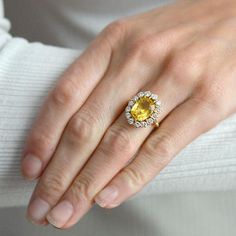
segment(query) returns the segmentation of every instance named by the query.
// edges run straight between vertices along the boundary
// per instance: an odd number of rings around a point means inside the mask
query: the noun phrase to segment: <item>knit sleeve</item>
[[[30,43],[25,39],[12,37],[8,32],[10,28],[10,22],[3,17],[3,12],[2,1],[0,0],[0,207],[26,204],[35,184],[35,183],[26,182],[21,176],[20,171],[20,161],[22,149],[26,135],[31,125],[44,98],[61,74],[79,55],[80,51],[49,46],[38,42]]]
[[[32,123],[43,100],[63,71],[79,56],[81,52],[69,49],[65,49],[46,45],[36,42],[32,43],[23,38],[13,38],[8,32],[10,25],[9,21],[5,19],[1,13],[1,1],[0,4],[0,207],[7,206],[15,206],[26,205],[36,183],[23,180],[20,173],[20,159],[22,149],[26,135]],[[216,127],[199,137],[180,152],[170,164],[137,195],[137,197],[152,194],[191,191],[221,191],[225,190],[236,189],[236,115],[233,115],[222,122]]]

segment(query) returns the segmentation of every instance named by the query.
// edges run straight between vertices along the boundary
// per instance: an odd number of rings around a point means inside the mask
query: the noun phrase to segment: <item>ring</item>
[[[159,116],[161,112],[161,102],[158,98],[158,95],[154,94],[149,91],[144,91],[146,92],[140,92],[129,100],[128,104],[125,109],[125,115],[129,124],[133,125],[138,128],[146,127],[154,124],[157,127],[159,127],[159,123],[157,122],[156,121]]]

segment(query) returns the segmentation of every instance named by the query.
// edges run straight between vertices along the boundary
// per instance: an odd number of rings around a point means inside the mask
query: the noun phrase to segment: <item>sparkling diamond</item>
[[[152,115],[152,118],[156,119],[158,116],[158,115],[155,111]]]
[[[138,128],[141,127],[141,123],[139,122],[135,122],[135,126]]]
[[[147,97],[151,96],[151,92],[150,91],[146,91],[145,94],[146,98]]]
[[[131,111],[131,107],[129,106],[127,106],[125,110],[127,112]]]
[[[132,100],[130,101],[129,101],[128,105],[131,106],[135,105],[134,104],[134,101]]]
[[[130,118],[131,116],[132,115],[128,112],[125,113],[126,118]]]
[[[139,92],[137,96],[139,97],[139,98],[144,96],[144,92]]]
[[[129,118],[128,121],[129,124],[133,124],[134,123],[134,119],[133,118]]]
[[[148,123],[144,121],[142,123],[142,127],[147,127],[148,125]]]
[[[151,98],[154,98],[152,99],[157,100],[158,98],[159,97],[155,94],[152,94]]]
[[[147,122],[149,125],[153,123],[154,122],[153,118],[149,118],[147,121]]]

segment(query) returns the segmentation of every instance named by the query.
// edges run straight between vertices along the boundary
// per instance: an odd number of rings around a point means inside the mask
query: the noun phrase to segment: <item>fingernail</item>
[[[34,155],[28,154],[23,158],[22,165],[22,173],[25,178],[32,180],[36,178],[37,178],[40,173],[42,167],[42,163],[40,159]]]
[[[31,221],[37,224],[44,224],[46,215],[50,209],[50,207],[48,203],[40,198],[35,198],[30,204],[27,211],[27,218]]]
[[[61,226],[65,225],[72,215],[74,211],[74,209],[72,205],[69,201],[65,200],[61,202],[54,208],[50,212],[47,216],[47,221],[48,219],[49,223],[58,228],[63,227]]]
[[[114,208],[120,205],[121,203],[119,201],[118,203],[110,204],[106,205],[106,208]]]
[[[114,201],[115,199],[118,195],[118,189],[114,186],[108,186],[99,193],[98,196],[95,197],[95,200],[98,205],[102,207],[104,207],[109,204],[112,203],[113,199]]]

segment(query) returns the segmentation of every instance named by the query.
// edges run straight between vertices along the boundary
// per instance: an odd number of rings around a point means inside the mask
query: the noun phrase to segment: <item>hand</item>
[[[28,217],[36,223],[45,224],[49,222],[58,228],[68,228],[75,224],[93,205],[95,200],[102,207],[112,208],[119,205],[139,191],[161,171],[173,158],[177,153],[198,136],[212,128],[224,119],[236,111],[235,80],[236,68],[236,0],[200,0],[198,1],[179,1],[174,4],[113,22],[104,29],[72,66],[68,69],[48,96],[29,134],[24,152],[22,167],[24,175],[30,179],[40,177],[28,207]],[[162,112],[158,120],[161,124],[157,130],[152,126],[145,128],[136,128],[128,124],[123,111],[129,99],[139,91],[147,90],[158,94],[162,104]]]

